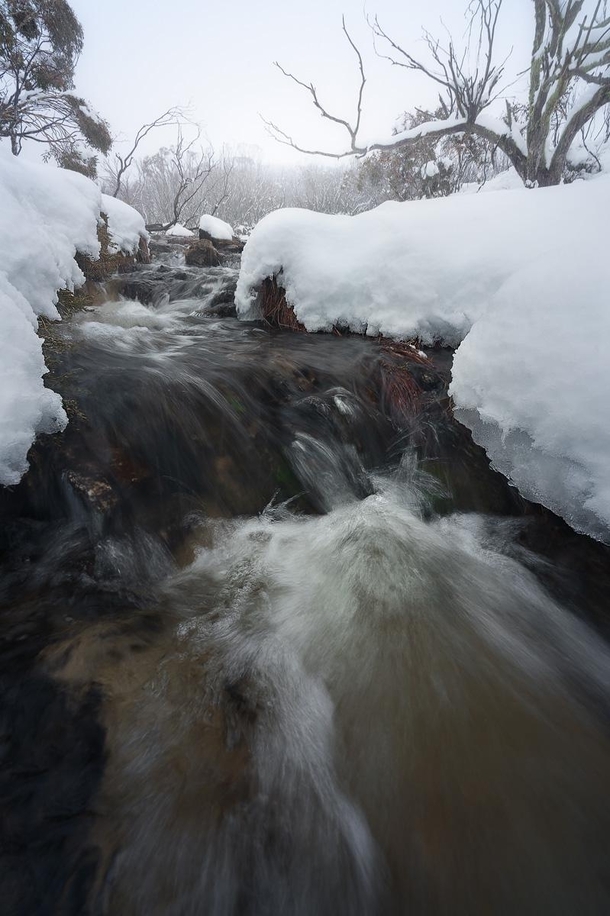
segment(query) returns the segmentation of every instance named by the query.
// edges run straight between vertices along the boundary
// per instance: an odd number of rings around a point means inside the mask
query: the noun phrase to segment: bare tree
[[[179,127],[177,143],[171,150],[172,163],[177,180],[172,206],[172,215],[166,229],[182,221],[184,213],[189,213],[190,219],[194,218],[189,212],[189,206],[199,195],[203,186],[207,181],[215,168],[214,152],[212,148],[196,150],[195,146],[199,140],[202,132],[198,127],[196,136],[190,141],[185,140]]]
[[[208,191],[207,196],[211,202],[209,209],[210,215],[216,215],[219,209],[221,209],[230,196],[231,185],[235,166],[234,160],[229,156],[223,155],[218,165],[217,174],[217,180],[212,183],[212,187]]]
[[[506,60],[496,61],[496,37],[503,0],[472,0],[467,10],[470,20],[467,48],[460,52],[450,37],[447,47],[425,30],[424,37],[428,52],[428,61],[417,59],[386,33],[376,18],[370,23],[378,53],[393,65],[421,72],[439,87],[442,117],[403,131],[383,142],[364,146],[359,139],[366,76],[362,56],[343,24],[343,31],[356,56],[360,76],[355,105],[355,115],[351,120],[329,112],[324,106],[314,84],[301,81],[276,63],[283,74],[307,91],[314,106],[324,118],[343,127],[349,138],[349,147],[338,153],[303,147],[274,123],[266,121],[269,132],[280,142],[306,153],[338,158],[409,145],[424,136],[433,140],[452,134],[473,134],[498,147],[508,158],[527,186],[556,184],[562,179],[570,147],[582,130],[610,101],[610,22],[603,0],[532,0],[534,16],[534,38],[529,69],[529,88],[527,105],[520,107],[507,102],[503,118],[493,117],[488,109],[507,92]],[[571,92],[574,103],[561,109]],[[476,59],[474,70],[468,65],[473,51]]]
[[[148,224],[155,224],[167,229],[179,222],[188,223],[198,219],[208,184],[222,187],[226,173],[216,160],[213,148],[200,146],[201,128],[193,124],[195,134],[189,139],[179,125],[175,145],[161,148],[154,154],[135,161],[137,175],[133,181],[123,180],[120,190],[120,197],[142,212]],[[213,180],[218,174],[218,181]]]
[[[129,151],[123,156],[115,152],[112,162],[107,163],[107,176],[111,181],[114,187],[108,192],[115,197],[119,196],[125,175],[132,165],[135,159],[141,143],[152,131],[160,128],[180,125],[188,120],[186,109],[179,106],[172,106],[152,121],[141,126],[135,136]]]

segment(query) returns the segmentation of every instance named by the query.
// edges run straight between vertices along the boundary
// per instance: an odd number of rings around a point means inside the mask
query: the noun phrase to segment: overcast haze
[[[341,15],[345,14],[348,28],[365,55],[368,80],[365,99],[364,133],[386,131],[401,111],[420,105],[435,105],[436,93],[423,77],[375,58],[365,16],[377,13],[384,28],[410,50],[421,48],[421,25],[441,34],[440,17],[458,38],[465,32],[464,0],[415,0],[411,3],[383,0],[363,6],[358,0],[310,0],[306,3],[264,2],[205,3],[198,0],[172,0],[156,6],[148,0],[70,0],[85,30],[84,50],[76,72],[76,87],[110,123],[116,138],[130,138],[138,127],[172,105],[191,103],[195,119],[201,122],[214,146],[252,144],[268,159],[294,161],[297,155],[267,137],[259,112],[289,130],[304,144],[340,148],[344,141],[311,110],[306,94],[272,67],[275,59],[301,78],[314,81],[328,107],[351,113],[358,77],[354,56],[341,33]],[[500,51],[505,52],[515,45],[510,70],[524,65],[531,42],[531,0],[507,0],[503,13]],[[148,148],[148,152],[172,138],[157,133]]]

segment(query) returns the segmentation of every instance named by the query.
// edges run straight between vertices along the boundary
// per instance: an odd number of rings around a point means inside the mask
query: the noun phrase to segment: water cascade
[[[104,288],[98,304],[55,327],[47,346],[54,387],[62,393],[71,421],[64,434],[38,440],[22,485],[2,493],[0,736],[6,763],[0,786],[5,811],[0,861],[5,912],[110,916],[304,916],[331,914],[605,914],[610,901],[610,734],[609,730],[610,660],[604,611],[610,579],[608,549],[574,533],[551,514],[523,502],[454,420],[445,393],[451,357],[431,351],[406,355],[406,349],[360,338],[286,333],[231,317],[235,267],[187,270],[173,253]]]

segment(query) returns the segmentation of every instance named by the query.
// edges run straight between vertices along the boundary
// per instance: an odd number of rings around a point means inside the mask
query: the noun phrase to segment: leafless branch
[[[119,153],[115,153],[115,183],[112,196],[117,197],[120,191],[124,175],[132,165],[140,144],[154,130],[165,127],[179,126],[189,121],[188,110],[180,106],[172,106],[152,121],[141,126],[136,133],[131,148],[123,157]]]
[[[323,118],[339,125],[346,130],[350,138],[350,153],[357,153],[357,135],[361,124],[363,95],[366,82],[366,78],[362,54],[348,32],[343,16],[342,23],[342,30],[350,46],[357,57],[360,79],[356,102],[356,117],[353,124],[347,119],[331,114],[320,102],[317,90],[313,83],[306,83],[287,71],[276,61],[275,65],[284,76],[288,78],[307,91],[311,97],[314,106]],[[296,149],[298,148],[285,132],[279,129],[273,122],[263,119],[268,130],[280,143],[286,143]],[[341,158],[341,156],[335,156],[318,151],[317,155],[329,155],[333,158]],[[306,149],[301,152],[308,152]]]

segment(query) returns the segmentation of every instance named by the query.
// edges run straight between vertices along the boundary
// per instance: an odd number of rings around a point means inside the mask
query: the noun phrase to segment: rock
[[[140,239],[138,251],[136,255],[136,259],[137,263],[148,264],[151,262],[151,255],[147,239],[142,236],[141,235]]]
[[[159,284],[149,279],[136,276],[119,279],[114,288],[117,293],[126,298],[132,300],[136,300],[145,305],[149,305],[154,302],[155,297],[159,292]]]
[[[257,303],[263,318],[268,324],[274,327],[296,331],[305,331],[304,325],[298,320],[292,307],[286,301],[285,291],[275,277],[265,279],[262,283],[258,292]]]
[[[209,241],[218,249],[225,249],[232,252],[242,252],[245,243],[235,236],[231,239],[222,239],[214,238],[210,233],[205,230],[199,229],[199,239]]]
[[[108,512],[117,507],[119,498],[110,483],[102,478],[81,473],[74,470],[68,470],[66,477],[73,489],[90,508],[102,513]]]
[[[116,273],[123,273],[133,270],[137,263],[150,263],[150,253],[147,240],[141,237],[139,248],[136,254],[130,255],[123,252],[117,252],[109,249],[109,236],[106,216],[102,214],[102,221],[98,228],[98,236],[101,248],[99,258],[95,260],[79,252],[76,253],[75,258],[87,280],[103,281]]]
[[[185,253],[185,261],[188,266],[204,267],[219,266],[222,260],[220,255],[211,241],[205,239],[196,241],[189,246]]]
[[[160,241],[156,239],[152,239],[149,245],[150,252],[154,255],[164,254],[168,254],[172,252],[173,246],[168,243]]]

